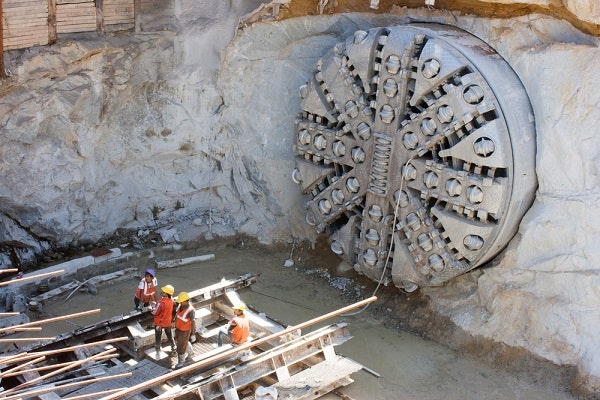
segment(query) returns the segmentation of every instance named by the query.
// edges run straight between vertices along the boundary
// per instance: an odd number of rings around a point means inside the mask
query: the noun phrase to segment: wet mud
[[[384,287],[357,275],[324,246],[298,245],[262,246],[248,239],[236,238],[174,253],[149,251],[148,256],[126,262],[121,267],[137,267],[141,272],[148,267],[155,267],[157,261],[209,254],[215,254],[215,260],[157,270],[159,285],[172,284],[176,292],[189,291],[212,284],[223,278],[232,278],[249,273],[260,274],[257,284],[239,294],[249,306],[287,325],[294,325],[319,316],[375,294],[379,299],[365,309],[360,309],[308,329],[313,329],[342,320],[348,322],[353,339],[338,347],[338,353],[348,356],[364,365],[365,369],[353,375],[354,383],[338,391],[354,399],[377,400],[400,399],[443,399],[447,400],[484,399],[530,399],[567,400],[580,398],[570,393],[573,371],[535,358],[522,349],[511,349],[461,332],[452,323],[429,310],[427,298],[419,293],[405,294],[392,287]],[[65,302],[66,295],[45,304],[41,313],[30,312],[32,320],[96,309],[101,309],[100,313],[46,326],[40,334],[44,336],[69,331],[132,310],[134,290],[138,280],[97,286],[94,294],[87,292],[76,292]],[[328,394],[324,399],[340,399],[336,394]]]

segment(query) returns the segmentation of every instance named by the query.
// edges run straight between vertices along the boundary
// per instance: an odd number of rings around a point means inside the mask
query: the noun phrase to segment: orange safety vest
[[[171,326],[173,307],[174,303],[172,299],[167,297],[164,297],[157,301],[156,310],[156,314],[154,314],[154,325],[164,328],[167,328]]]
[[[149,284],[144,277],[141,281],[136,290],[135,297],[139,299],[143,303],[147,303],[155,299],[156,288],[157,284],[157,279],[153,278]]]
[[[231,342],[238,344],[244,343],[247,339],[249,335],[249,319],[244,315],[240,315],[242,316],[237,316],[232,319],[232,323],[236,325],[235,326],[231,333]]]
[[[194,311],[194,308],[190,305],[184,309],[180,306],[178,306],[177,311],[175,322],[175,328],[181,331],[190,331],[192,328],[192,319],[187,317],[190,312]]]

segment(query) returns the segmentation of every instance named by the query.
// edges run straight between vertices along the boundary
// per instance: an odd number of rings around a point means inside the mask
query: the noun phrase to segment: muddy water
[[[537,383],[526,375],[514,376],[435,343],[401,331],[385,328],[367,309],[357,315],[335,318],[326,323],[338,322],[343,319],[349,323],[353,339],[338,347],[338,353],[349,356],[380,376],[364,371],[353,374],[354,383],[339,391],[356,399],[374,400],[407,399],[433,400],[498,399],[524,399],[567,400],[576,398],[567,393],[566,389],[547,383]],[[266,252],[241,246],[237,248],[226,247],[196,254],[215,254],[215,260],[158,271],[159,286],[169,283],[175,287],[176,293],[193,290],[214,283],[222,278],[232,278],[248,273],[260,273],[258,281],[249,291],[240,292],[241,297],[251,306],[286,324],[294,325],[348,305],[350,301],[324,279],[311,272],[322,266],[311,264],[297,254],[293,255],[294,267],[283,267],[290,254],[285,252]],[[137,280],[108,286],[99,286],[97,294],[76,293],[66,303],[63,298],[45,306],[46,317],[101,308],[101,313],[50,326],[44,328],[44,335],[69,330],[129,311],[133,308],[133,294]],[[336,395],[329,394],[324,399],[340,399]],[[150,259],[147,265],[153,266]],[[366,298],[372,293],[365,293]]]

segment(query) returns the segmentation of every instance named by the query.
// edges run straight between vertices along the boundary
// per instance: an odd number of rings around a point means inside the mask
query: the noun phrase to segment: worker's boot
[[[183,367],[186,359],[187,358],[187,354],[180,354],[182,355],[178,355],[178,362],[175,366],[175,370],[176,369]]]
[[[159,346],[155,346],[156,358],[157,360],[160,359],[160,355],[161,347]]]

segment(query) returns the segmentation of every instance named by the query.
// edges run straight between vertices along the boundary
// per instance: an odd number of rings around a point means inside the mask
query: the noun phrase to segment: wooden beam
[[[134,21],[135,33],[137,33],[141,32],[141,0],[134,0]]]
[[[48,44],[52,45],[52,44],[56,43],[57,39],[57,4],[56,0],[48,0]]]
[[[3,22],[4,18],[3,13],[3,0],[0,0],[0,78],[3,79],[7,76],[5,75],[4,54],[4,43],[3,33],[4,29]]]
[[[278,338],[282,336],[303,328],[316,324],[332,317],[347,313],[347,312],[366,305],[378,299],[373,296],[369,298],[318,317],[297,325],[289,327],[284,330],[238,346],[179,369],[162,375],[158,377],[141,383],[122,391],[104,397],[99,400],[112,400],[122,398],[170,379],[174,378],[215,362],[229,357],[235,354]]]
[[[97,31],[102,33],[103,31],[104,33],[104,0],[95,0],[96,14],[96,21]]]

